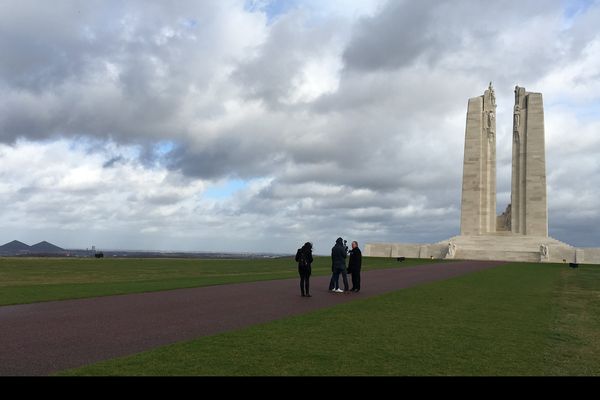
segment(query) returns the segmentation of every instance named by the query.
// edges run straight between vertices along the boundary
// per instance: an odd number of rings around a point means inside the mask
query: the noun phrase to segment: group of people
[[[348,293],[353,292],[358,293],[360,290],[361,279],[360,274],[362,262],[362,255],[357,242],[353,240],[350,251],[345,242],[340,236],[336,241],[331,253],[332,265],[332,274],[329,285],[329,291],[333,293]],[[311,266],[313,261],[312,252],[312,243],[307,242],[297,251],[295,259],[298,263],[298,270],[300,278],[301,297],[311,297],[309,279],[312,271]],[[352,280],[352,288],[349,289],[347,274],[351,274]],[[344,289],[340,289],[339,282],[340,273],[342,277]],[[348,266],[346,268],[346,260],[348,254],[349,256]]]

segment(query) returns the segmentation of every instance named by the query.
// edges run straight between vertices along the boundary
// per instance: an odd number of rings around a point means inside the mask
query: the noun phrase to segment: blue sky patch
[[[269,22],[273,21],[277,16],[285,14],[290,10],[297,7],[300,1],[298,0],[247,0],[245,5],[245,9],[252,12],[259,11],[264,12],[267,16]]]
[[[572,113],[581,121],[596,121],[600,119],[600,99],[596,99],[591,101],[581,102],[577,102],[561,99],[557,101],[550,102],[545,105],[545,108],[549,110],[554,110],[568,111]]]
[[[564,23],[567,28],[571,26],[576,18],[587,11],[590,6],[594,3],[594,0],[563,0],[564,9],[563,13]]]
[[[159,156],[163,156],[174,150],[176,146],[174,142],[168,140],[164,140],[159,142],[154,146],[154,152]]]
[[[231,179],[208,187],[204,193],[204,197],[212,199],[225,199],[231,197],[234,193],[247,187],[248,182],[240,179]]]

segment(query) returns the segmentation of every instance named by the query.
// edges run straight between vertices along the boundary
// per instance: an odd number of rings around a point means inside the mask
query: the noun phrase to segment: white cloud
[[[175,230],[178,220],[193,217],[193,211],[198,205],[206,184],[200,180],[187,178],[163,169],[145,169],[133,159],[126,159],[106,168],[102,166],[113,153],[132,154],[136,151],[111,143],[105,151],[90,153],[89,147],[63,140],[46,143],[20,141],[14,147],[2,145],[0,149],[0,199],[5,206],[0,210],[6,236],[10,235],[10,229],[27,226],[37,229],[55,229],[57,237],[64,235],[61,231],[82,233],[75,243],[62,245],[86,245],[86,236],[98,231],[125,231],[135,235],[163,226],[165,234]]]
[[[596,103],[600,102],[600,34],[595,38],[586,44],[581,53],[580,57],[558,66],[552,71],[541,79],[539,84],[546,89],[545,94],[554,98],[561,102],[569,104],[574,104],[580,107],[584,107],[590,103]]]
[[[0,172],[0,200],[7,205],[1,212],[0,241],[18,239],[31,242],[62,238],[61,246],[85,246],[200,250],[287,251],[310,239],[325,255],[337,236],[350,236],[361,241],[433,242],[458,234],[466,104],[469,97],[480,95],[493,80],[498,99],[498,208],[504,210],[510,188],[510,128],[514,84],[544,95],[551,235],[574,244],[589,244],[598,234],[598,134],[600,127],[600,38],[596,29],[600,6],[595,3],[575,11],[558,1],[486,2],[459,0],[451,3],[347,0],[278,2],[245,0],[156,2],[138,1],[41,2],[21,0],[2,3],[0,48]],[[224,182],[244,182],[218,197],[209,193]]]

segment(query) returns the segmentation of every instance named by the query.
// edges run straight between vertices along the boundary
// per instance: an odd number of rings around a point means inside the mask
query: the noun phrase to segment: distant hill
[[[25,252],[30,250],[30,246],[26,244],[16,240],[14,240],[1,246],[0,247],[0,253],[14,253]]]
[[[0,254],[5,255],[12,255],[35,254],[54,254],[61,253],[65,252],[65,250],[46,241],[43,241],[32,246],[30,246],[22,242],[14,240],[1,246],[0,247]]]
[[[43,241],[29,247],[29,251],[32,253],[51,253],[64,252],[65,250],[61,248],[46,241]]]

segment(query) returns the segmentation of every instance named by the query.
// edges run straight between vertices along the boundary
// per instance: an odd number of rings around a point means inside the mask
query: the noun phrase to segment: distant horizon
[[[549,236],[577,247],[600,247],[600,63],[600,1],[525,0],[520,2],[353,0],[240,0],[156,2],[137,0],[70,1],[2,0],[0,53],[0,238],[52,238],[73,248],[92,247],[186,251],[198,248],[224,252],[288,253],[310,240],[315,254],[328,254],[337,237],[365,243],[435,243],[459,235],[467,100],[482,94],[492,81],[496,98],[497,216],[511,203],[514,86],[543,95]]]
[[[261,254],[284,255],[291,254],[293,253],[277,252],[251,251],[239,251],[231,250],[233,251],[210,250],[183,250],[161,249],[127,248],[106,248],[94,245],[94,249],[97,251],[109,251],[126,252],[169,253],[204,253],[209,254],[213,253],[218,254]],[[31,247],[41,243],[48,243],[58,247],[66,251],[72,250],[81,251],[92,251],[92,246],[84,247],[67,247],[61,246],[48,240],[42,240],[30,246],[28,243],[18,239],[14,239],[6,243],[0,244],[1,247],[14,242],[18,242]]]

